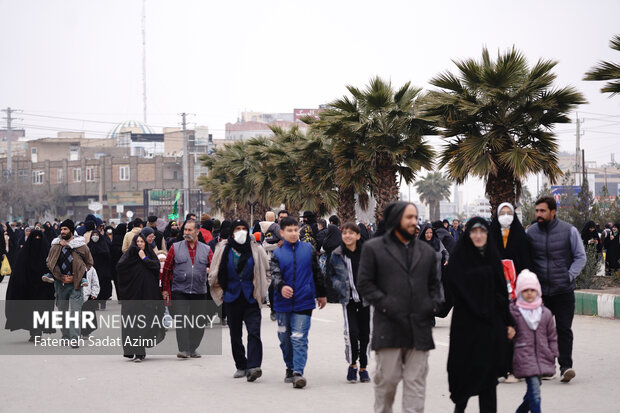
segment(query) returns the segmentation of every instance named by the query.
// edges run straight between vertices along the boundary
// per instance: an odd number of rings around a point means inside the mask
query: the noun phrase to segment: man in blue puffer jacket
[[[586,264],[586,255],[579,231],[573,226],[556,218],[557,203],[553,197],[543,197],[536,201],[536,221],[526,232],[531,248],[534,269],[541,284],[544,305],[551,310],[555,318],[558,340],[560,373],[562,382],[568,382],[576,376],[573,366],[572,352],[573,346],[573,334],[571,329],[575,308],[575,280]]]
[[[316,305],[315,300],[318,296],[319,309],[325,308],[326,302],[326,295],[323,277],[314,248],[308,243],[299,241],[298,221],[291,217],[283,219],[280,223],[280,232],[284,241],[283,245],[274,251],[270,264],[270,270],[275,288],[274,304],[278,325],[278,335],[286,367],[285,383],[293,383],[294,388],[302,388],[307,384],[303,374],[307,359],[308,337],[312,312]]]

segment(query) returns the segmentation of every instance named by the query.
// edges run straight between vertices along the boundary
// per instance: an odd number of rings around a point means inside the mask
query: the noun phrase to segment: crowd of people
[[[456,412],[464,412],[470,397],[479,396],[480,412],[496,412],[498,377],[509,383],[525,379],[528,390],[516,412],[540,412],[542,380],[555,378],[557,358],[560,380],[566,383],[574,379],[572,325],[575,303],[575,280],[586,263],[586,246],[606,253],[607,268],[617,270],[620,251],[617,224],[600,231],[594,223],[588,223],[582,232],[556,217],[557,206],[553,198],[545,197],[536,201],[536,221],[524,229],[511,203],[500,204],[491,221],[473,216],[463,227],[458,220],[420,224],[416,205],[399,200],[387,206],[377,227],[353,222],[341,223],[336,215],[324,220],[307,210],[299,221],[286,211],[268,212],[263,220],[251,224],[241,219],[220,222],[205,214],[167,223],[155,216],[111,226],[92,214],[76,225],[72,220],[48,222],[21,229],[14,223],[6,223],[0,232],[0,253],[8,258],[12,269],[7,294],[7,330],[29,329],[31,342],[50,330],[32,329],[31,317],[24,317],[11,307],[14,301],[37,300],[37,310],[57,309],[71,312],[104,311],[115,290],[124,315],[143,315],[150,319],[170,314],[193,317],[205,313],[208,299],[222,306],[221,318],[228,326],[236,377],[253,382],[262,376],[261,305],[269,304],[284,362],[284,381],[302,389],[307,384],[304,372],[308,359],[309,334],[313,311],[324,308],[328,301],[342,306],[347,382],[374,382],[375,412],[391,412],[398,383],[403,382],[403,412],[423,412],[429,352],[434,348],[432,329],[436,318],[452,315],[447,369],[450,394]],[[165,339],[166,327],[123,328],[123,337],[155,337],[151,345],[123,345],[123,356],[138,363],[145,359],[146,350]],[[179,359],[198,358],[205,328],[185,326],[175,328]],[[93,333],[78,326],[62,330],[62,337],[77,349],[76,339]],[[368,369],[372,349],[377,365],[372,378]],[[247,331],[245,346],[242,332],[244,324]]]

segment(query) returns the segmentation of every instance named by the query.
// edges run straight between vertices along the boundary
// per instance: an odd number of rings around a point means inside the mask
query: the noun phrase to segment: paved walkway
[[[268,319],[268,309],[264,309],[262,331],[264,346],[263,377],[253,384],[241,379],[233,380],[234,366],[230,352],[228,330],[224,330],[223,356],[205,356],[200,359],[181,360],[168,356],[150,356],[142,363],[129,362],[119,356],[0,356],[0,367],[3,389],[0,393],[0,412],[44,411],[49,412],[148,412],[170,411],[203,412],[215,409],[222,412],[371,412],[373,403],[372,384],[349,384],[345,381],[347,365],[344,356],[341,307],[331,303],[326,309],[315,312],[310,333],[310,349],[307,370],[308,388],[301,390],[293,389],[291,385],[283,383],[284,368],[276,334],[276,324]],[[577,316],[574,323],[576,380],[567,385],[556,380],[543,382],[542,396],[545,413],[564,412],[618,412],[620,403],[620,350],[620,321],[581,316]],[[426,407],[426,413],[452,412],[453,406],[449,399],[446,368],[448,348],[449,319],[439,319],[433,334],[438,348],[431,352]],[[525,383],[500,384],[498,388],[499,412],[514,412],[525,392]],[[477,412],[477,399],[472,399],[468,411]],[[0,286],[0,296],[4,297],[7,285],[5,281]],[[26,331],[12,333],[23,336],[24,343],[28,337]],[[395,411],[400,411],[400,395],[398,393]],[[375,365],[371,360],[371,375]]]

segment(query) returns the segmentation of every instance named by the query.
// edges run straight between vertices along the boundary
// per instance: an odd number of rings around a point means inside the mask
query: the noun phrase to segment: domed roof
[[[119,133],[126,132],[138,133],[151,134],[153,133],[152,129],[147,125],[139,121],[135,120],[128,120],[119,123],[112,128],[108,133],[106,137],[109,138],[116,138]]]

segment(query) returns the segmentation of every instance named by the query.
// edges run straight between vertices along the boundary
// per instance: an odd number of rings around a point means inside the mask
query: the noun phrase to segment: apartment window
[[[178,180],[178,171],[174,170],[173,173],[173,180]]]
[[[28,175],[28,170],[21,169],[19,170],[18,171],[18,176],[21,178],[27,177]]]
[[[58,169],[57,172],[57,183],[62,183],[63,181],[64,176],[63,169]]]
[[[94,182],[95,180],[95,174],[94,167],[87,167],[86,170],[86,182]]]
[[[81,168],[73,168],[72,172],[73,182],[75,183],[77,183],[81,182],[82,178],[82,172]]]
[[[32,172],[32,183],[35,184],[43,184],[43,181],[44,171],[40,170],[36,170]]]
[[[31,148],[31,162],[34,163],[38,162],[38,156],[37,149],[38,148],[35,147]]]
[[[79,150],[80,148],[78,144],[71,144],[70,147],[70,155],[69,160],[71,161],[75,161],[79,160]]]
[[[122,181],[126,181],[130,180],[130,173],[129,166],[120,166],[119,169],[119,179]]]

